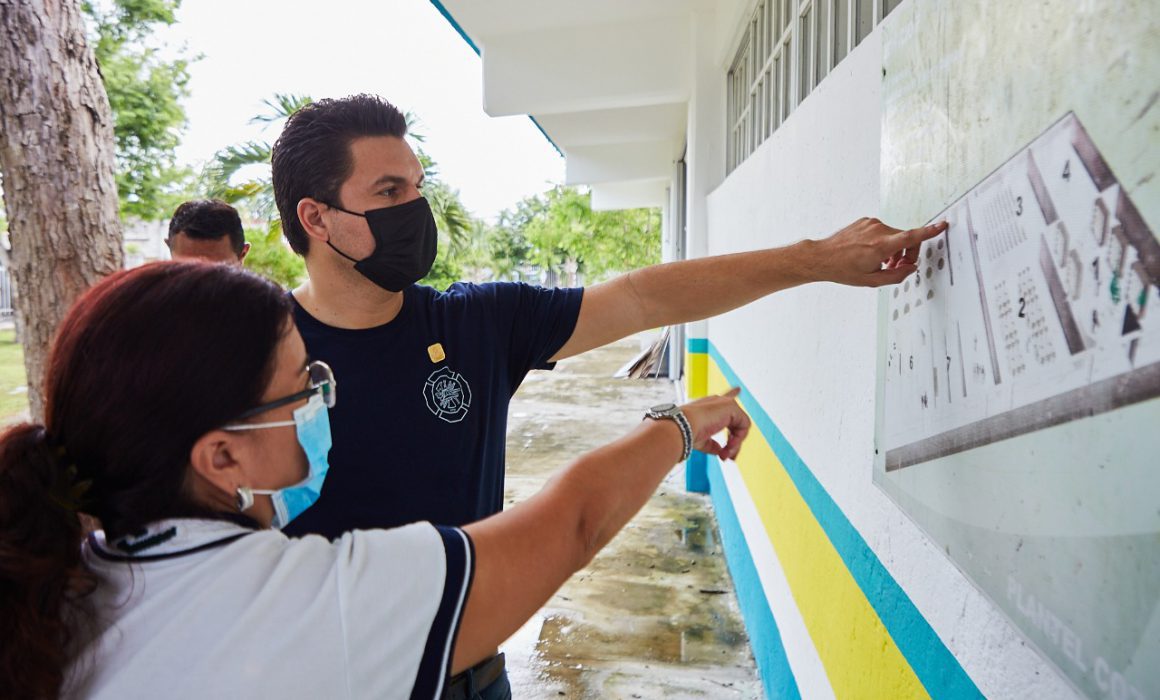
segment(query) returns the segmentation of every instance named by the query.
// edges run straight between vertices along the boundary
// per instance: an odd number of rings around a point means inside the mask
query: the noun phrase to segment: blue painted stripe
[[[481,55],[480,50],[475,43],[444,6],[440,0],[430,0],[443,17],[448,21],[455,30],[473,50],[477,55]]]
[[[717,522],[728,565],[750,641],[750,646],[758,667],[767,698],[800,700],[800,693],[787,658],[782,640],[763,588],[722,474],[719,459],[707,455],[710,487]]]
[[[445,7],[440,0],[429,0],[453,28],[478,56],[482,56],[479,48],[463,28]],[[535,126],[558,154],[563,157],[562,151],[533,116],[527,115]]]
[[[560,157],[564,157],[563,152],[535,118],[534,116],[528,115],[530,120],[554,149]]]
[[[686,490],[690,492],[699,493],[708,493],[710,489],[707,473],[707,454],[694,449],[686,461]]]
[[[696,354],[697,353],[704,354],[708,352],[709,342],[707,338],[687,338],[686,344],[687,348],[687,352]]]
[[[709,342],[709,353],[731,386],[740,386],[742,404],[783,465],[799,492],[920,681],[933,698],[983,698],[980,691],[912,602],[823,487],[713,344]]]

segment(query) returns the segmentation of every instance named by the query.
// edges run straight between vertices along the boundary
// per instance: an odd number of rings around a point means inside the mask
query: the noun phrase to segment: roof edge
[[[476,54],[481,57],[481,53],[480,49],[440,0],[430,0],[431,3]],[[564,157],[562,150],[547,133],[537,120],[532,115],[527,115],[533,124],[544,137],[560,157]]]
[[[481,54],[480,49],[442,3],[440,0],[429,0],[438,11],[448,22],[452,27],[479,57]]]

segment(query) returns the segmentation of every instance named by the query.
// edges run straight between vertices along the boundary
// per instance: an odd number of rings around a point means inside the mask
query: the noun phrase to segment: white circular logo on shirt
[[[424,395],[428,407],[432,413],[446,422],[453,423],[461,421],[467,414],[471,401],[471,392],[469,386],[462,376],[445,366],[432,373],[428,378],[424,387]]]

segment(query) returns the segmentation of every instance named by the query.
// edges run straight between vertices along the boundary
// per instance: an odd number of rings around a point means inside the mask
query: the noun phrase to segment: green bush
[[[288,289],[299,286],[306,279],[306,271],[304,260],[292,251],[280,235],[272,234],[260,229],[249,229],[245,231],[247,241],[252,245],[244,261],[247,268]]]

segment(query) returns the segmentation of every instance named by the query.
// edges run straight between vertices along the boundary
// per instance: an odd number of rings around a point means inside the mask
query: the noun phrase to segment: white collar
[[[112,543],[108,542],[104,530],[97,530],[89,536],[88,543],[97,555],[107,559],[120,560],[146,560],[173,557],[228,543],[255,530],[227,520],[182,518],[157,521],[146,526],[145,532],[122,538]]]

